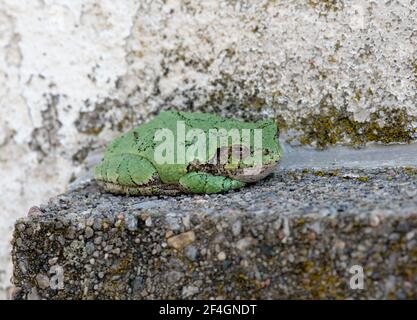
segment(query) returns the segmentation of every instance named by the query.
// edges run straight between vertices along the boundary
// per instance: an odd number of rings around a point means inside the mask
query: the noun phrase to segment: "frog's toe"
[[[191,172],[181,178],[179,182],[182,187],[187,191],[193,193],[214,193],[225,192],[233,189],[237,189],[242,187],[246,184],[240,181],[221,176],[217,176],[202,172]]]

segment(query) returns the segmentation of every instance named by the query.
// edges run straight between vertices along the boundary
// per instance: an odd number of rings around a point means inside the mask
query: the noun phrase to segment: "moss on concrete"
[[[364,183],[369,181],[369,178],[366,176],[361,176],[355,179],[360,182],[364,182]]]
[[[340,110],[323,102],[318,113],[311,112],[297,122],[287,126],[296,130],[300,133],[296,136],[302,145],[316,145],[318,149],[323,149],[331,145],[342,143],[356,147],[360,147],[364,145],[368,142],[395,143],[411,143],[415,137],[417,130],[412,125],[417,119],[408,114],[404,108],[399,108],[390,110],[386,109],[381,109],[375,112],[371,113],[369,121],[365,122],[361,122],[354,120],[353,113],[348,111],[344,108]]]
[[[417,175],[417,168],[410,167],[406,167],[404,168],[403,169],[404,173],[406,173],[408,175],[413,176]]]

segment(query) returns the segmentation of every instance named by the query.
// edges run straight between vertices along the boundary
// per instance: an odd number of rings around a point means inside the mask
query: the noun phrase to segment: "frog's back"
[[[221,116],[206,113],[198,112],[174,112],[178,120],[184,121],[188,128],[200,129],[207,133],[211,129],[224,129],[229,130],[234,128],[237,129],[253,129],[257,128],[257,124],[253,122],[244,122],[240,120],[221,117]]]
[[[180,119],[176,112],[169,111],[171,112],[162,112],[152,120],[137,127],[123,134],[111,142],[105,153],[107,155],[126,154],[145,155],[151,148],[153,151],[154,145],[154,136],[156,131],[162,128],[166,128],[172,130],[174,130],[173,122],[176,123],[176,119]]]
[[[226,119],[216,115],[198,112],[188,112],[166,111],[161,113],[152,120],[135,128],[115,139],[106,150],[106,154],[114,154],[129,153],[143,155],[154,148],[154,137],[157,130],[164,129],[170,130],[176,138],[177,130],[177,125],[178,121],[184,121],[186,128],[200,129],[207,133],[211,129],[216,129],[247,128],[249,129],[257,127],[252,123],[246,123],[238,120]]]

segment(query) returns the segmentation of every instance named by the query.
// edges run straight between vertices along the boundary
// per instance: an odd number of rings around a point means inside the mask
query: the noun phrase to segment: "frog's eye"
[[[221,148],[217,148],[216,152],[213,156],[208,162],[209,163],[215,165],[220,164],[224,165],[223,164],[227,163],[229,156],[229,151],[228,153],[229,148],[227,147],[219,147]]]
[[[250,150],[245,146],[239,145],[233,145],[229,147],[229,157],[231,156],[233,159],[237,161],[246,159],[250,154]]]

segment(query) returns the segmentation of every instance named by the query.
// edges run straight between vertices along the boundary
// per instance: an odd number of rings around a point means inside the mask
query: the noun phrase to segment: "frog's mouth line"
[[[279,161],[277,162],[265,165],[257,166],[258,167],[244,168],[238,169],[231,172],[226,171],[227,176],[230,178],[238,180],[244,182],[251,183],[256,182],[266,177],[273,172],[278,165],[279,165]]]
[[[216,153],[205,163],[201,163],[197,160],[190,162],[187,167],[187,172],[202,172],[218,176],[225,176],[232,179],[247,183],[251,183],[259,181],[269,175],[278,165],[279,161],[267,164],[259,164],[251,167],[239,168],[227,168],[226,163],[233,158],[238,159],[244,159],[250,156],[250,150],[243,146],[239,145],[232,145],[218,148]]]
[[[279,164],[279,160],[278,162],[247,168],[241,168],[227,169],[223,166],[219,166],[214,164],[206,163],[191,162],[188,166],[187,169],[188,172],[197,172],[197,171],[219,176],[223,176],[243,182],[251,183],[256,182],[264,178],[274,171]]]

